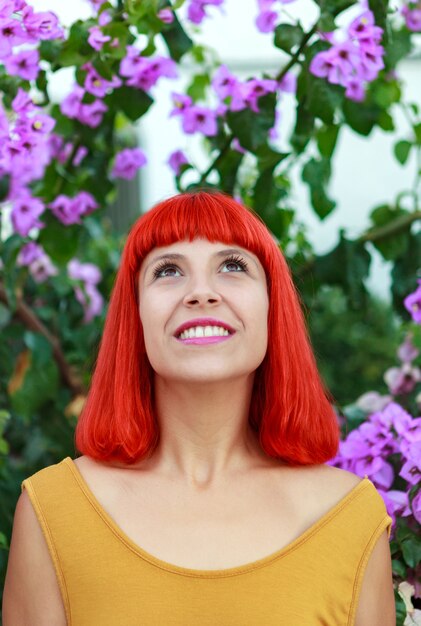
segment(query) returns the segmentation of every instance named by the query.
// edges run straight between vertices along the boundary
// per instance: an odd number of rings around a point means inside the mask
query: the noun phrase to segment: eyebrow
[[[172,261],[180,260],[181,261],[186,259],[185,255],[178,253],[166,253],[153,258],[150,262],[145,269],[145,273],[149,268],[150,266],[159,261],[165,259]],[[243,255],[247,257],[255,264],[256,268],[259,268],[255,260],[251,255],[244,251],[236,248],[229,248],[217,252],[213,254],[213,257],[223,257],[230,254],[239,254]]]

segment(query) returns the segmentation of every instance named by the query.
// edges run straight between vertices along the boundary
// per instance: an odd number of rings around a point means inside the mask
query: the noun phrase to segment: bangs
[[[221,192],[197,192],[181,194],[158,204],[136,222],[129,235],[128,243],[132,253],[131,258],[136,258],[138,270],[143,259],[153,248],[167,246],[183,240],[205,239],[211,242],[234,243],[252,252],[259,258],[267,273],[269,261],[268,248],[273,253],[275,248],[279,255],[281,253],[262,219],[248,208]]]

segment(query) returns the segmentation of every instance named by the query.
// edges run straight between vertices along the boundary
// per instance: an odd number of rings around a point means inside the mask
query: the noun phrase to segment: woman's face
[[[195,239],[153,249],[144,259],[139,273],[139,309],[148,359],[155,373],[164,379],[194,382],[217,382],[253,373],[263,360],[267,349],[267,318],[269,305],[265,272],[258,258],[250,252],[234,244],[212,243],[205,239]],[[230,334],[222,336],[214,327],[219,323],[229,325]],[[187,321],[191,327],[187,335],[178,336],[177,329]],[[214,318],[211,322],[201,321],[197,318]]]

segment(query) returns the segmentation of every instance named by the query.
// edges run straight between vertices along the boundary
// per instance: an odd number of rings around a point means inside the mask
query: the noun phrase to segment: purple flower
[[[172,59],[158,56],[153,58],[141,56],[138,50],[133,46],[127,46],[127,56],[121,60],[119,74],[128,78],[127,84],[146,91],[156,84],[159,78],[163,76],[170,78],[177,78],[177,65]]]
[[[375,25],[374,16],[371,10],[365,11],[352,21],[347,30],[349,37],[361,40],[374,40],[378,41],[381,39],[383,32],[381,28]]]
[[[21,114],[25,114],[30,113],[37,109],[37,108],[33,103],[31,98],[28,92],[19,87],[16,95],[12,102],[12,108],[16,113]]]
[[[84,86],[85,90],[95,96],[102,98],[112,89],[116,87],[120,87],[122,83],[121,79],[117,76],[112,77],[111,81],[104,79],[89,62],[82,67],[88,71],[85,79]]]
[[[375,391],[370,391],[360,396],[354,404],[363,411],[367,413],[373,413],[378,411],[382,411],[392,400],[392,396],[388,395],[382,395]]]
[[[384,375],[384,379],[392,395],[398,395],[410,393],[421,379],[421,372],[419,368],[408,363],[404,363],[401,367],[392,367],[387,370]]]
[[[13,53],[12,47],[22,44],[28,41],[28,37],[22,27],[19,21],[14,19],[0,17],[0,58],[3,58]]]
[[[84,146],[80,146],[77,150],[72,163],[74,167],[78,167],[88,153],[88,149]]]
[[[246,154],[247,150],[242,147],[238,139],[238,138],[235,137],[232,141],[232,148],[238,152],[243,153],[241,154]]]
[[[169,8],[165,8],[160,10],[157,14],[158,18],[163,22],[166,24],[171,24],[174,20],[174,16],[173,11]]]
[[[179,175],[182,165],[188,164],[188,160],[184,153],[180,150],[175,150],[177,151],[172,152],[169,157],[167,162],[177,177]]]
[[[220,6],[223,4],[224,0],[190,0],[190,5],[189,3],[187,15],[189,20],[196,24],[200,24],[206,16],[206,12],[205,9],[207,5]]]
[[[29,267],[30,274],[37,283],[41,283],[45,281],[48,277],[53,276],[58,274],[58,269],[54,265],[48,255],[44,254],[36,259]]]
[[[98,26],[94,26],[88,29],[90,34],[88,38],[88,42],[92,48],[98,51],[101,50],[104,44],[105,43],[111,40],[111,37],[104,34]]]
[[[421,2],[420,1],[416,2],[409,2],[402,7],[401,12],[405,19],[405,22],[408,29],[414,32],[421,32]]]
[[[198,132],[208,136],[213,136],[217,134],[217,128],[216,113],[210,109],[202,106],[193,105],[184,112],[182,120],[182,126],[185,133],[190,134]]]
[[[28,266],[44,254],[44,249],[38,244],[32,241],[24,245],[20,251],[16,261],[18,266]]]
[[[404,363],[410,363],[419,356],[420,352],[414,345],[412,341],[413,337],[413,333],[408,333],[403,343],[398,347],[397,355],[400,361]]]
[[[278,83],[279,89],[287,93],[295,93],[297,86],[297,77],[291,72],[287,72],[283,77]]]
[[[418,523],[421,524],[421,490],[419,490],[413,499],[411,503],[411,506],[413,514]]]
[[[60,105],[60,109],[63,114],[64,115],[70,118],[75,118],[78,116],[82,102],[84,94],[83,88],[76,84],[73,89],[62,101]]]
[[[38,198],[32,196],[28,190],[22,190],[21,194],[13,200],[12,204],[11,219],[14,231],[24,237],[27,236],[32,228],[36,228],[40,229],[46,225],[37,219],[43,212],[45,208],[43,202]]]
[[[259,13],[255,21],[255,23],[259,31],[263,33],[273,32],[275,30],[278,17],[278,13],[274,11],[263,11]]]
[[[225,65],[220,65],[213,77],[212,82],[212,86],[215,91],[220,99],[222,100],[233,95],[235,87],[236,87],[239,81],[229,70]]]
[[[63,31],[59,24],[57,16],[52,11],[35,13],[32,7],[26,5],[23,10],[22,15],[23,19],[23,23],[29,36],[34,40],[32,41],[57,39],[63,37]]]
[[[73,199],[63,194],[58,195],[53,202],[49,206],[51,210],[58,220],[65,225],[77,224],[81,224],[81,216],[86,215],[98,208],[98,204],[97,203],[91,194],[85,191],[80,191]]]
[[[96,265],[89,263],[81,263],[78,259],[74,258],[67,263],[68,276],[72,279],[77,280],[81,280],[87,283],[95,285],[101,281],[102,275],[100,269]]]
[[[88,323],[96,316],[101,314],[103,306],[103,300],[102,296],[95,286],[99,283],[102,277],[100,269],[95,265],[91,263],[80,263],[78,259],[74,258],[67,265],[67,269],[69,278],[83,281],[83,291],[79,285],[75,285],[75,294],[77,299],[84,308],[84,324]]]
[[[350,78],[346,83],[346,88],[345,93],[346,97],[354,101],[359,102],[363,101],[365,99],[365,95],[364,84],[360,79],[355,77],[356,78]]]
[[[170,117],[177,115],[183,115],[192,105],[192,98],[186,95],[173,92],[171,95],[174,106],[174,109],[170,113]]]
[[[36,79],[39,71],[39,53],[37,49],[32,50],[23,50],[13,55],[6,58],[4,62],[7,72],[12,75],[16,75],[28,81]]]
[[[112,176],[120,178],[129,179],[134,178],[138,169],[144,166],[147,162],[146,154],[139,148],[132,148],[134,149],[127,148],[117,153],[112,171]]]
[[[421,279],[418,279],[418,288],[412,293],[407,296],[404,300],[404,305],[411,315],[413,320],[418,324],[421,324]]]
[[[96,100],[90,104],[83,104],[81,105],[77,119],[83,124],[89,126],[93,128],[97,127],[102,121],[104,112],[108,111],[108,107],[100,100]]]

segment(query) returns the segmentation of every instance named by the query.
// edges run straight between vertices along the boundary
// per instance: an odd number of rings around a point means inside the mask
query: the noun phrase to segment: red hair
[[[269,300],[267,352],[262,363],[256,370],[249,414],[249,424],[258,436],[261,447],[268,456],[281,459],[291,465],[320,464],[332,459],[338,452],[340,431],[329,393],[320,378],[308,335],[304,318],[288,265],[273,237],[259,216],[224,193],[199,190],[177,195],[159,203],[136,221],[129,232],[112,292],[99,351],[89,393],[76,428],[75,439],[76,447],[81,453],[102,461],[113,460],[130,464],[152,455],[159,440],[159,428],[154,409],[153,371],[146,354],[138,306],[138,276],[143,259],[155,247],[166,246],[181,240],[204,239],[239,245],[255,254],[261,262],[266,274]]]

